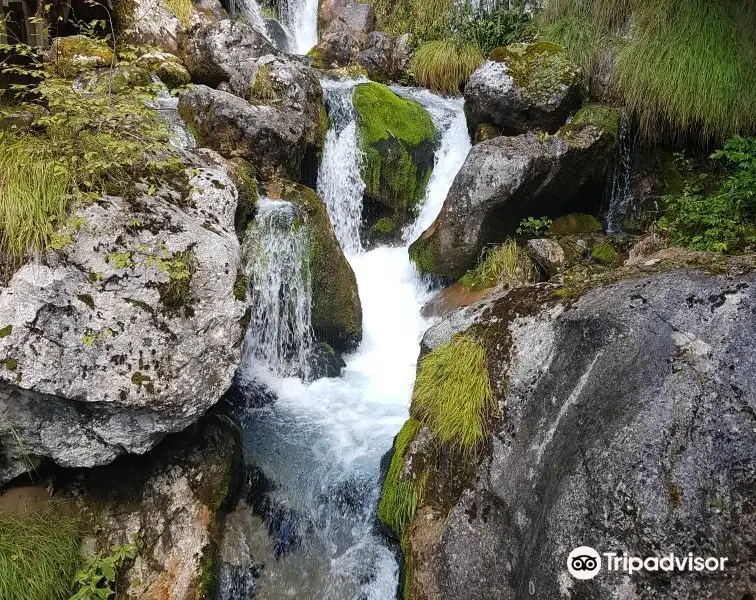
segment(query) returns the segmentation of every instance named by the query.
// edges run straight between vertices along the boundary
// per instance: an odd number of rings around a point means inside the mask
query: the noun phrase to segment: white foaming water
[[[326,136],[323,156],[318,175],[318,194],[324,200],[337,238],[343,251],[348,254],[356,254],[362,250],[359,232],[362,213],[362,198],[365,185],[361,177],[362,154],[358,147],[357,132],[357,115],[352,103],[352,96],[355,86],[363,80],[333,81],[321,80],[329,116],[330,126]]]
[[[318,42],[317,22],[318,16],[318,0],[279,0],[279,11],[282,23],[290,35],[289,43],[294,53],[303,55],[310,51]]]
[[[265,20],[262,14],[262,10],[259,4],[256,0],[234,0],[235,11],[236,11],[247,20],[252,27],[267,36],[268,34]]]
[[[275,392],[275,403],[248,411],[244,426],[245,449],[249,462],[260,468],[277,486],[268,498],[299,515],[296,525],[300,540],[296,549],[284,555],[265,559],[265,548],[251,548],[254,560],[266,562],[261,576],[253,585],[256,600],[392,600],[396,595],[399,569],[392,551],[374,529],[376,507],[380,493],[378,485],[380,457],[391,448],[392,439],[407,417],[420,340],[430,322],[421,316],[421,307],[432,295],[408,258],[407,247],[380,247],[365,253],[359,249],[359,230],[352,228],[340,238],[355,273],[363,310],[363,340],[356,352],[346,357],[347,366],[340,378],[324,378],[308,383],[293,377],[282,378],[256,369],[255,377]],[[460,103],[412,90],[399,90],[426,105],[443,137],[420,218],[433,221],[470,145],[466,134],[460,137],[460,123],[465,123]],[[352,147],[333,138],[326,146],[323,161],[347,169],[359,168]],[[340,189],[356,204],[362,199],[342,182],[322,181],[322,189],[336,195]],[[351,213],[354,207],[333,197],[329,210]],[[321,177],[338,179],[340,172],[329,168],[321,171]],[[348,129],[332,117],[332,126],[342,137]],[[224,600],[241,599],[226,591]]]
[[[624,221],[627,215],[627,211],[630,200],[630,185],[632,162],[632,142],[630,132],[630,124],[628,116],[623,112],[620,123],[618,157],[616,166],[613,173],[605,212],[606,230],[609,235],[622,231]]]
[[[288,202],[260,199],[255,220],[247,235],[245,244],[246,272],[251,299],[251,320],[246,336],[242,369],[262,365],[278,376],[293,374],[307,379],[309,375],[309,361],[312,344],[311,321],[311,280],[307,250],[307,231],[297,217],[294,206]]]

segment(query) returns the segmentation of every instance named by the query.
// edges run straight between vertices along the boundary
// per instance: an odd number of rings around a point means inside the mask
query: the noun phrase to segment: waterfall
[[[309,374],[309,361],[312,344],[311,321],[311,281],[307,251],[307,235],[305,226],[299,220],[294,206],[288,202],[260,199],[256,219],[247,234],[245,245],[246,273],[251,299],[251,320],[246,336],[243,363],[249,369],[262,364],[277,376],[298,375],[306,379]]]
[[[360,226],[362,215],[362,199],[365,185],[361,177],[362,158],[357,139],[357,115],[352,103],[352,93],[359,80],[333,82],[328,80],[321,81],[328,110],[330,126],[326,136],[324,150],[318,176],[318,193],[325,203],[337,238],[343,251],[348,255],[360,252],[362,248],[360,237]]]
[[[234,8],[231,17],[236,19],[237,15],[245,18],[253,28],[268,36],[265,20],[262,14],[262,10],[257,0],[234,0],[233,4]]]
[[[246,359],[241,368],[245,377],[257,377],[276,399],[262,407],[251,402],[242,423],[246,461],[269,479],[263,511],[243,508],[233,514],[234,535],[224,535],[222,600],[247,600],[251,589],[256,600],[393,600],[396,596],[399,569],[393,551],[374,527],[380,491],[378,484],[380,459],[407,418],[421,336],[432,322],[421,315],[421,308],[432,294],[408,258],[408,247],[378,247],[368,251],[359,251],[358,234],[362,183],[354,178],[360,166],[354,135],[349,128],[354,121],[351,111],[351,83],[325,85],[331,120],[318,189],[328,198],[329,211],[356,277],[363,310],[363,341],[353,354],[345,356],[346,366],[341,377],[305,381],[269,370],[252,373]],[[442,137],[434,168],[416,228],[434,219],[470,147],[460,101],[439,98],[427,92],[397,88],[398,93],[412,97],[427,107]],[[280,226],[277,236],[283,233],[293,246],[292,227]],[[253,339],[257,325],[253,320],[247,342],[257,344]],[[279,298],[280,284],[267,286]],[[415,228],[406,230],[407,246]]]
[[[318,19],[318,0],[279,0],[278,6],[282,24],[290,34],[290,45],[294,53],[305,55],[318,43],[317,23]]]
[[[606,230],[608,234],[614,234],[622,231],[630,200],[630,186],[632,159],[632,147],[629,117],[623,112],[620,124],[618,147],[618,157],[611,180],[605,214]]]

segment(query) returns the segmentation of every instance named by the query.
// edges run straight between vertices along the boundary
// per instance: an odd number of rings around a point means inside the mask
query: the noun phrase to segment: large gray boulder
[[[410,55],[409,34],[404,34],[397,37],[391,36],[381,32],[373,31],[368,36],[363,49],[356,57],[356,61],[365,68],[372,80],[386,83],[398,80],[407,69],[409,65]]]
[[[299,181],[301,173],[302,158],[308,146],[308,139],[313,132],[305,129],[303,122],[289,111],[281,111],[271,106],[264,105],[256,106],[233,94],[198,84],[187,91],[180,98],[178,108],[180,114],[197,136],[200,145],[212,148],[227,158],[243,158],[254,164],[261,179],[274,179],[282,176]]]
[[[57,250],[40,261],[23,265],[0,291],[0,484],[25,471],[39,459],[48,458],[65,467],[90,467],[107,463],[123,453],[145,453],[170,432],[179,431],[195,421],[217,401],[229,385],[239,359],[243,333],[244,305],[235,299],[233,291],[242,256],[233,225],[238,196],[233,172],[215,152],[204,150],[185,157],[187,168],[175,187],[152,190],[138,185],[132,199],[106,196],[91,205],[78,207],[61,232]]]
[[[633,599],[664,600],[671,598],[748,599],[756,592],[754,484],[756,480],[756,320],[756,278],[752,257],[738,264],[717,262],[717,275],[693,268],[630,272],[631,279],[600,286],[575,299],[576,290],[561,290],[542,285],[503,293],[455,313],[429,331],[423,343],[428,352],[461,330],[480,341],[486,352],[487,371],[499,416],[490,426],[490,437],[477,453],[459,456],[435,444],[423,444],[429,428],[422,427],[404,455],[404,467],[428,482],[412,523],[405,528],[413,600],[494,600]],[[575,580],[566,569],[569,552],[583,545],[605,552],[642,558],[667,555],[728,558],[724,571],[642,571],[631,574],[608,570],[605,556],[600,573],[592,580]]]
[[[480,252],[486,245],[501,242],[515,231],[520,221],[526,216],[563,214],[575,198],[584,203],[601,194],[603,174],[612,162],[614,138],[596,126],[566,126],[555,136],[537,136],[531,133],[514,137],[501,136],[475,145],[455,179],[437,219],[410,248],[411,257],[422,271],[456,279],[474,266]]]
[[[344,8],[330,23],[316,48],[316,54],[324,67],[333,68],[347,66],[365,46],[369,35],[375,26],[375,15],[371,6],[367,4],[353,4]]]
[[[541,41],[530,44],[518,44],[494,50],[488,60],[470,76],[464,90],[466,116],[471,134],[482,123],[488,123],[498,127],[505,135],[515,135],[538,129],[552,133],[565,123],[570,113],[579,107],[581,98],[581,75],[579,69],[569,61],[563,48],[550,42]]]

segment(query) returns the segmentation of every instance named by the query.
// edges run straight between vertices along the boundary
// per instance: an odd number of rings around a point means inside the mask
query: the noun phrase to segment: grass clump
[[[756,102],[756,7],[728,1],[699,2],[695,0],[604,0],[597,2],[578,0],[562,0],[549,3],[546,10],[546,36],[565,45],[576,61],[584,66],[592,76],[600,78],[613,70],[613,89],[638,119],[641,133],[649,139],[661,137],[710,139],[723,140],[734,134],[752,132],[756,127],[756,114],[752,108]]]
[[[0,516],[0,598],[19,600],[65,600],[69,598],[74,576],[79,563],[79,548],[80,526],[76,519],[62,515],[57,504],[50,503],[33,513],[20,517]]]
[[[448,343],[438,347],[421,360],[411,402],[411,415],[430,427],[435,440],[463,452],[472,452],[486,436],[489,424],[496,413],[496,406],[489,381],[485,348],[476,340],[467,334],[458,334]]]
[[[478,46],[468,43],[460,43],[454,38],[448,38],[429,42],[417,49],[411,64],[411,69],[417,83],[441,93],[452,94],[459,94],[461,88],[470,76],[484,61],[483,54]]]
[[[485,248],[481,253],[478,263],[475,268],[469,271],[460,279],[460,283],[469,289],[475,291],[492,287],[500,283],[512,286],[519,284],[535,281],[537,277],[537,268],[524,251],[519,248],[514,240],[508,240],[498,246]]]
[[[383,485],[381,498],[378,508],[379,519],[395,533],[400,540],[403,536],[405,527],[411,523],[418,503],[422,494],[423,477],[418,481],[403,478],[404,457],[409,444],[417,434],[422,424],[417,419],[410,417],[396,436],[393,456]]]
[[[263,64],[256,70],[254,82],[252,86],[251,93],[250,102],[254,104],[275,105],[279,103],[279,99],[274,87],[274,83],[271,74],[271,68],[269,64]]]

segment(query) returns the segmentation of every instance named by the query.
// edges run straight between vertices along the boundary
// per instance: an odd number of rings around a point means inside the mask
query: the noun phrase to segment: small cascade
[[[330,126],[326,136],[324,150],[318,176],[318,193],[325,203],[337,238],[343,251],[348,255],[356,254],[362,250],[360,235],[360,226],[362,215],[362,199],[365,185],[361,177],[362,155],[358,147],[357,132],[357,116],[352,103],[352,95],[355,87],[361,80],[341,81],[335,82],[323,79],[322,85],[329,116]]]
[[[308,53],[318,42],[317,22],[318,18],[318,0],[279,0],[278,8],[282,24],[290,34],[289,43],[292,52],[303,55]]]
[[[233,7],[232,18],[242,18],[248,22],[255,29],[268,36],[265,20],[262,13],[262,10],[257,0],[233,0]]]
[[[277,376],[299,376],[306,380],[309,375],[309,360],[313,342],[311,328],[311,280],[307,250],[307,234],[296,213],[295,207],[289,202],[261,199],[258,205],[258,212],[245,244],[246,273],[251,299],[251,322],[245,340],[244,369],[253,372],[261,365]]]
[[[161,116],[167,126],[170,144],[180,149],[190,149],[196,147],[196,141],[194,137],[187,127],[186,123],[178,112],[178,97],[171,94],[167,88],[162,83],[157,76],[153,74],[152,79],[154,83],[159,84],[159,91],[157,97],[154,102],[154,106]]]
[[[606,224],[606,230],[609,235],[621,232],[623,228],[623,223],[626,217],[630,200],[630,187],[632,160],[632,147],[630,127],[630,120],[624,111],[620,123],[618,157],[611,181],[604,216]]]

